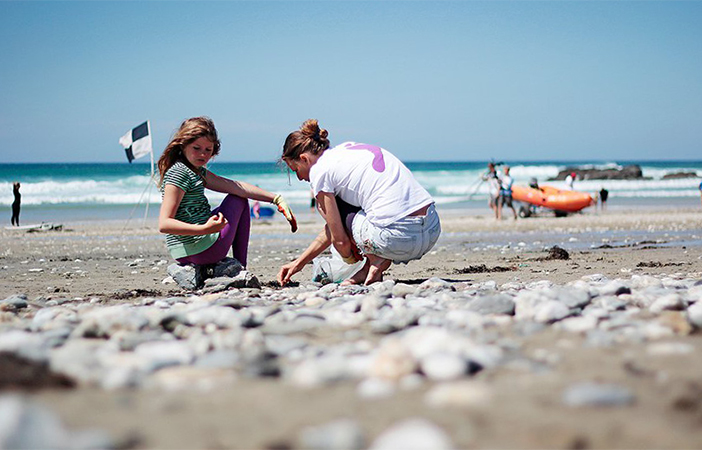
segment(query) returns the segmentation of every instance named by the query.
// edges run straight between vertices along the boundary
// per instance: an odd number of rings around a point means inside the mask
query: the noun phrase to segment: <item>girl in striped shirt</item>
[[[167,146],[157,164],[161,177],[160,184],[163,199],[159,216],[159,232],[166,234],[166,242],[170,254],[179,264],[214,264],[225,258],[232,248],[233,257],[246,267],[250,226],[248,199],[274,203],[289,222],[293,233],[297,228],[295,217],[283,197],[242,181],[236,181],[221,177],[207,170],[206,165],[220,151],[220,143],[213,121],[206,117],[196,117],[184,121]],[[219,206],[212,211],[204,194],[204,188],[228,194]]]

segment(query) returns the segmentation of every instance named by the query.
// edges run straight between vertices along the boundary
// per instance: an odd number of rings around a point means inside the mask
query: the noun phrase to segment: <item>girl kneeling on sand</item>
[[[177,131],[164,151],[158,162],[163,200],[159,217],[159,231],[166,234],[166,243],[171,256],[182,264],[214,264],[225,258],[231,247],[233,256],[246,267],[250,226],[250,213],[247,198],[274,203],[290,223],[293,233],[297,228],[295,218],[287,203],[282,197],[245,182],[235,181],[221,177],[207,170],[206,165],[220,151],[220,144],[214,124],[208,117],[198,117],[185,120]],[[228,194],[219,206],[212,211],[204,192],[204,188]]]
[[[382,275],[392,262],[403,263],[420,258],[432,248],[438,239],[441,231],[440,221],[432,198],[400,160],[384,149],[371,145],[347,142],[330,149],[327,131],[319,128],[317,120],[312,119],[305,122],[299,130],[288,135],[284,145],[282,159],[300,180],[309,181],[318,204],[318,208],[326,223],[324,230],[296,260],[281,267],[277,280],[284,285],[309,262],[332,244],[347,263],[353,263],[360,260],[359,247],[366,258],[366,262],[362,269],[343,284],[369,284],[382,280]]]

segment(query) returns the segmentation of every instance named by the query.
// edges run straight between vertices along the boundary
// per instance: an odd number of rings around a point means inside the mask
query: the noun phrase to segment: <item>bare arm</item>
[[[288,283],[294,274],[302,270],[302,268],[330,246],[331,242],[331,235],[328,226],[325,225],[324,229],[322,231],[301,255],[295,260],[282,266],[278,274],[278,280],[282,287],[283,286]]]
[[[272,203],[276,195],[261,188],[246,182],[233,180],[220,176],[208,171],[206,175],[205,186],[209,189],[218,192],[235,195],[240,197]]]
[[[205,187],[218,192],[235,195],[239,197],[272,203],[276,205],[279,210],[290,224],[292,233],[297,230],[297,223],[294,215],[290,207],[281,195],[276,195],[254,185],[241,181],[236,181],[225,178],[207,171],[205,182]]]
[[[188,223],[175,219],[176,212],[185,194],[183,190],[173,185],[167,184],[164,190],[164,195],[159,214],[159,232],[164,233],[178,235],[201,235],[219,232],[227,223],[222,215],[212,216],[206,223],[201,225]]]

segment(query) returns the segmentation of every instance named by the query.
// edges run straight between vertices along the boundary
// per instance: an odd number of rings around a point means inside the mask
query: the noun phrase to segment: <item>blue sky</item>
[[[702,2],[568,1],[561,2],[513,1],[378,2],[218,1],[125,1],[0,1],[0,114],[1,162],[121,162],[126,160],[117,140],[130,128],[149,118],[152,125],[156,158],[183,118],[206,114],[215,120],[223,146],[219,161],[268,161],[277,159],[286,135],[312,116],[329,130],[332,143],[353,140],[381,145],[407,161],[451,160],[563,160],[702,159]]]

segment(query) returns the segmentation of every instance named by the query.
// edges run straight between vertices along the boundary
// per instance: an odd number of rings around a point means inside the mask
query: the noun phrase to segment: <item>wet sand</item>
[[[445,430],[456,448],[698,448],[702,442],[702,359],[695,357],[702,348],[701,334],[683,326],[664,342],[690,344],[694,353],[652,356],[648,342],[625,342],[603,347],[588,347],[584,336],[551,326],[536,333],[515,334],[515,328],[497,326],[493,331],[501,343],[511,342],[520,352],[544,364],[543,370],[507,364],[477,373],[468,381],[490,389],[490,400],[455,406],[429,406],[425,397],[439,383],[427,382],[414,389],[398,389],[390,398],[364,399],[357,394],[358,382],[349,380],[306,390],[278,379],[235,376],[235,380],[206,389],[121,389],[113,391],[83,386],[68,390],[45,389],[27,394],[57,413],[70,429],[104,429],[127,447],[148,448],[300,448],[301,430],[340,418],[354,418],[362,428],[367,444],[395,422],[411,417],[425,417]],[[385,278],[415,286],[434,276],[464,286],[494,281],[498,287],[507,283],[549,280],[559,286],[596,274],[623,281],[635,276],[702,279],[702,212],[692,208],[648,212],[636,210],[578,214],[564,218],[544,217],[497,222],[488,215],[442,214],[443,235],[433,251],[420,261],[391,267]],[[146,297],[186,296],[175,284],[163,284],[169,260],[163,240],[151,222],[145,228],[134,222],[123,231],[124,222],[84,222],[65,225],[64,231],[32,233],[0,230],[0,297],[25,293],[31,306],[45,303],[111,305],[137,302]],[[291,235],[282,219],[253,225],[248,268],[264,285],[272,288],[279,265],[294,258],[321,228],[322,220],[306,215],[297,234]],[[636,402],[620,407],[565,407],[561,393],[571,384],[583,381],[623,383],[636,393]],[[373,346],[380,338],[367,330],[348,333],[341,328],[336,333],[311,331],[306,337],[329,344],[347,340],[366,340]],[[556,245],[567,251],[569,259],[550,259],[548,249]],[[293,279],[308,282],[312,275],[310,265]],[[671,312],[670,321],[680,321],[682,313]]]

